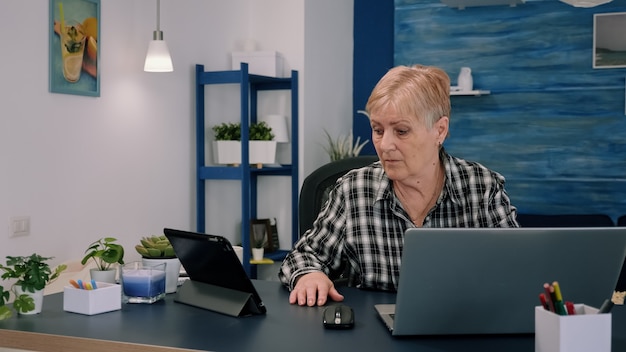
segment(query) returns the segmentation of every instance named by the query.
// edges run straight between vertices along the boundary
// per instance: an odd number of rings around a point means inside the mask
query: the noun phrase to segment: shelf
[[[487,95],[491,94],[491,90],[474,90],[470,91],[451,91],[450,94],[452,96],[476,96]]]
[[[441,2],[449,7],[461,9],[461,10],[467,7],[492,6],[507,5],[513,7],[519,4],[523,4],[525,0],[441,0]]]
[[[217,71],[204,71],[204,65],[196,65],[196,172],[197,188],[196,192],[197,232],[205,232],[206,212],[206,181],[215,180],[235,180],[240,182],[241,192],[241,241],[243,249],[243,258],[242,262],[247,274],[252,278],[256,278],[256,265],[266,262],[251,262],[250,237],[249,221],[257,218],[257,179],[261,176],[286,176],[291,178],[289,190],[291,195],[291,243],[281,245],[291,248],[297,239],[298,233],[298,215],[297,211],[299,190],[298,167],[298,71],[292,70],[289,78],[279,78],[248,74],[248,64],[242,62],[239,70]],[[259,167],[248,163],[248,143],[243,143],[241,150],[241,164],[236,166],[220,165],[207,165],[205,159],[206,132],[204,127],[211,117],[205,118],[205,85],[221,85],[225,84],[239,84],[240,116],[242,139],[247,140],[249,125],[257,121],[258,91],[268,91],[289,90],[291,99],[291,165],[272,164]],[[265,255],[267,261],[276,261],[284,259],[289,251],[279,250]],[[264,95],[263,100],[272,98]]]

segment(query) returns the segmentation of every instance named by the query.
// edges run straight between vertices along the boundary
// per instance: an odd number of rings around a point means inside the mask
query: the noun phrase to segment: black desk
[[[62,311],[62,293],[45,297],[43,312],[35,316],[23,316],[0,322],[0,346],[45,351],[60,351],[59,345],[74,347],[70,350],[109,351],[113,350],[146,351],[172,351],[178,348],[220,351],[381,351],[534,351],[534,335],[513,336],[421,337],[393,338],[379,319],[373,307],[376,303],[394,303],[395,294],[357,290],[353,288],[340,288],[346,303],[355,309],[356,324],[354,330],[336,331],[324,329],[322,325],[322,307],[301,307],[288,304],[288,292],[277,282],[253,281],[267,307],[267,315],[242,318],[231,317],[174,302],[172,295],[152,305],[132,304],[122,304],[122,310],[93,316],[86,316]],[[626,351],[626,307],[617,307],[613,311],[613,351]],[[16,344],[21,337],[26,337],[26,344]],[[53,336],[40,334],[62,335]]]

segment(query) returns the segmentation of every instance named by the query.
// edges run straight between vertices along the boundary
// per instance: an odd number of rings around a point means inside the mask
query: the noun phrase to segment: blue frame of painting
[[[53,93],[59,93],[100,97],[100,51],[101,46],[100,25],[100,0],[49,0],[49,91]],[[79,80],[73,83],[69,82],[64,78],[62,65],[60,37],[55,31],[55,23],[60,22],[60,3],[62,3],[65,21],[76,20],[80,22],[89,17],[95,17],[97,20],[97,51],[95,61],[91,66],[87,67],[83,64]]]

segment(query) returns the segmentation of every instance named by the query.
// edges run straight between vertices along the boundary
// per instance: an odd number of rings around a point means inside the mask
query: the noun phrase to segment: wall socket
[[[26,236],[30,235],[30,216],[15,216],[10,218],[9,225],[10,232],[9,235],[11,237],[17,237]]]

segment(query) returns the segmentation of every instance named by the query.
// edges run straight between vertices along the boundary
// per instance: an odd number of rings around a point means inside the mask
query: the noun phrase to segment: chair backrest
[[[517,214],[517,220],[521,227],[611,227],[615,225],[611,217],[604,214],[560,214],[556,215],[534,214]]]
[[[626,226],[626,215],[621,215],[617,220],[617,226]]]
[[[307,230],[311,228],[317,216],[328,197],[328,193],[335,183],[337,179],[349,171],[358,168],[368,165],[378,160],[377,155],[363,155],[339,160],[331,162],[320,167],[307,176],[303,182],[300,194],[298,211],[299,213],[299,228],[300,236],[304,234]]]

